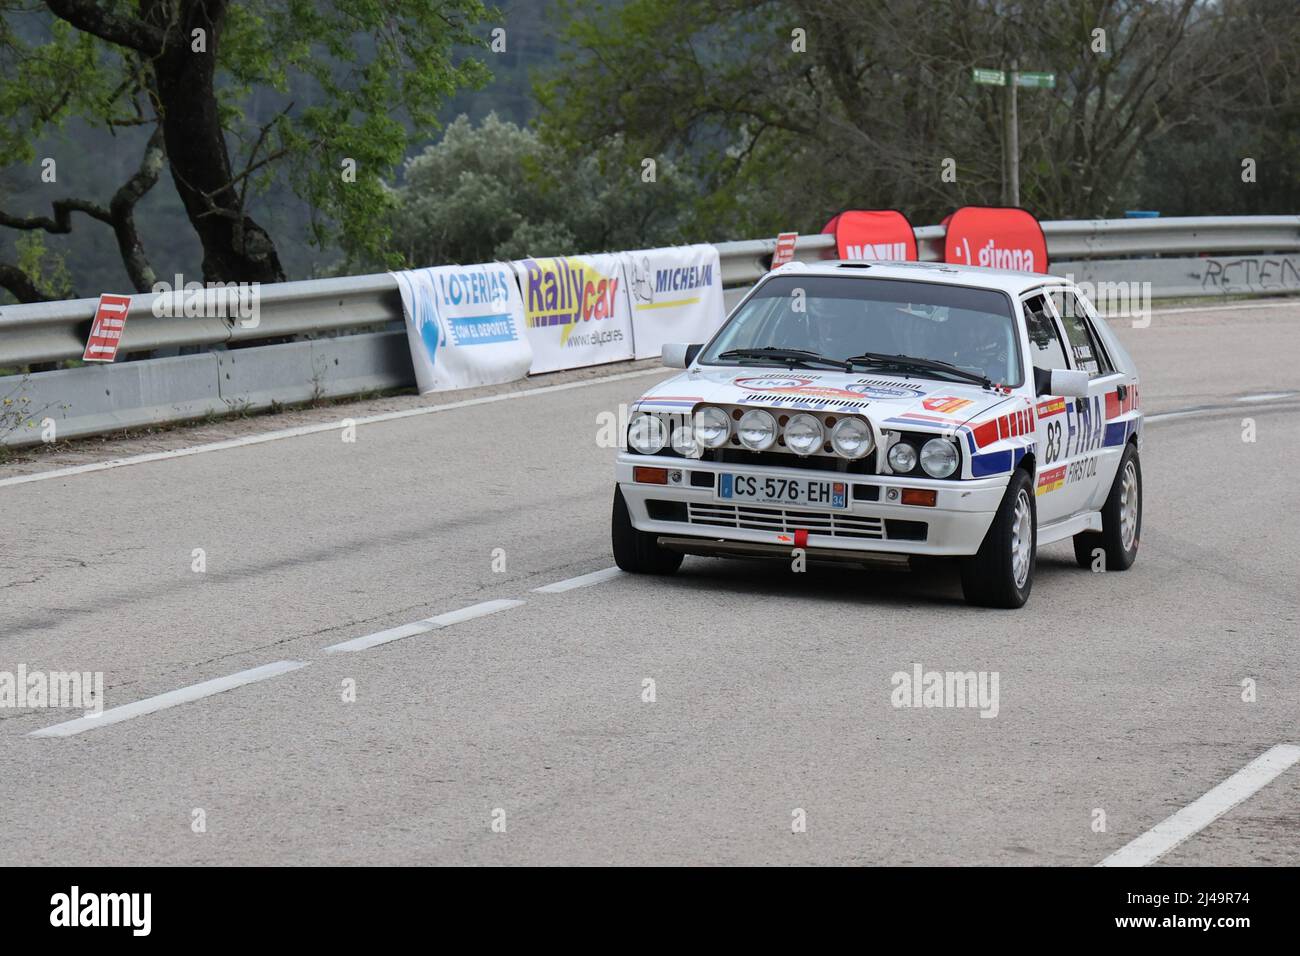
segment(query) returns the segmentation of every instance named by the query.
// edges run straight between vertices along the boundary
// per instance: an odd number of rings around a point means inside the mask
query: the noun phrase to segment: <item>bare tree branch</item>
[[[52,12],[78,29],[111,43],[134,50],[146,56],[153,57],[161,54],[164,47],[164,32],[142,20],[105,9],[93,0],[44,0],[45,4]]]
[[[51,297],[42,293],[34,281],[27,273],[17,266],[9,263],[0,262],[0,287],[8,291],[16,298],[19,303],[28,303],[45,301]]]
[[[158,182],[165,159],[162,128],[158,125],[148,140],[140,165],[130,178],[116,190],[107,209],[90,201],[72,198],[58,200],[52,203],[53,216],[18,217],[0,210],[0,226],[29,231],[42,230],[50,234],[66,234],[72,231],[72,213],[80,212],[112,227],[124,265],[136,291],[149,291],[156,280],[156,275],[146,255],[134,221],[134,210],[137,203]],[[17,288],[5,284],[17,298],[20,294]],[[29,295],[17,276],[10,276]]]

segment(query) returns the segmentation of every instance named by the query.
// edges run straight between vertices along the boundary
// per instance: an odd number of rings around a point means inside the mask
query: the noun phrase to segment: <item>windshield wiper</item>
[[[844,361],[850,365],[861,364],[882,367],[890,367],[902,370],[925,371],[937,371],[947,373],[986,387],[992,387],[993,381],[986,376],[943,361],[903,355],[888,355],[870,352],[848,358]]]
[[[819,363],[847,371],[851,370],[850,360],[840,360],[823,356],[808,350],[771,347],[730,349],[717,356],[722,359],[770,359],[791,364]]]

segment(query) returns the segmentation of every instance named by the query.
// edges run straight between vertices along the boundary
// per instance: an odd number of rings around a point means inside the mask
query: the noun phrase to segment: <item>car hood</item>
[[[940,429],[962,425],[1008,399],[1009,392],[958,382],[876,374],[855,374],[802,369],[790,371],[766,368],[713,366],[690,370],[656,385],[638,400],[638,409],[685,413],[702,403],[859,414],[871,419],[877,427],[898,429],[912,425],[924,430],[927,426]]]

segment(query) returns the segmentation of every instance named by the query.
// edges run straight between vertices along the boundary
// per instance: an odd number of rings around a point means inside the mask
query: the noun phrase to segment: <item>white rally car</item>
[[[758,282],[707,345],[665,345],[664,364],[686,370],[643,394],[630,411],[626,448],[618,454],[612,524],[615,561],[624,571],[662,574],[677,571],[684,554],[790,558],[800,548],[804,559],[907,566],[914,555],[959,558],[964,595],[974,605],[1022,607],[1032,588],[1037,546],[1072,537],[1078,563],[1093,570],[1126,570],[1136,558],[1141,528],[1141,431],[1137,370],[1127,352],[1073,284],[1053,276],[941,264],[833,262],[782,266]]]

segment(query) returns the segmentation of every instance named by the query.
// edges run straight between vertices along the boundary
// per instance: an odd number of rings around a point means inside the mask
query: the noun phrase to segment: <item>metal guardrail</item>
[[[121,351],[125,354],[186,346],[205,346],[276,338],[330,335],[401,320],[400,296],[390,275],[382,274],[261,285],[259,325],[249,328],[234,319],[154,316],[154,294],[133,295]],[[1216,253],[1300,253],[1300,216],[1269,216],[1057,221],[1042,223],[1054,271],[1082,260]],[[79,300],[0,307],[0,368],[80,358],[97,300]],[[768,239],[718,243],[724,286],[735,287],[750,284],[766,273],[776,241]],[[827,235],[800,235],[795,252],[799,258],[834,259],[834,239]],[[920,258],[927,261],[942,260],[943,225],[916,228]]]
[[[1260,216],[1256,217],[1183,217],[1163,219],[1106,219],[1047,221],[1042,223],[1054,274],[1056,263],[1069,264],[1084,260],[1225,253],[1300,253],[1300,216]],[[723,283],[728,286],[752,283],[767,271],[776,242],[774,238],[716,244],[721,256]],[[942,261],[946,228],[941,225],[915,227],[920,261]],[[800,235],[796,245],[796,259],[834,259],[836,243],[830,235]]]
[[[158,317],[152,313],[156,296],[150,292],[132,295],[120,354],[186,346],[200,346],[292,336],[326,334],[383,324],[401,317],[400,293],[389,274],[265,284],[259,288],[259,321],[256,327],[245,327],[238,320],[209,317]],[[98,299],[80,299],[24,305],[0,307],[0,367],[81,358]]]
[[[396,283],[388,274],[261,285],[256,327],[238,319],[154,316],[155,294],[132,295],[121,353],[171,351],[187,346],[197,353],[0,377],[0,445],[21,446],[45,441],[43,421],[54,422],[59,440],[327,397],[348,397],[415,383]],[[1145,220],[1089,220],[1043,223],[1053,272],[1089,284],[1102,299],[1118,288],[1120,301],[1168,296],[1300,292],[1300,216]],[[97,299],[0,307],[0,367],[23,366],[81,357]],[[768,270],[775,243],[775,238],[717,244],[728,308]],[[833,237],[809,234],[798,239],[795,257],[806,262],[836,257]],[[942,260],[944,226],[916,228],[920,259]],[[281,343],[234,349],[209,347],[268,340]]]
[[[1170,218],[1050,221],[1042,223],[1051,260],[1092,259],[1257,252],[1279,253],[1300,251],[1300,216],[1248,216],[1244,217],[1180,217]]]

